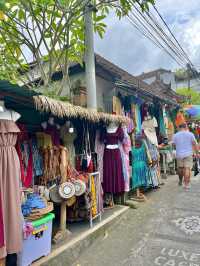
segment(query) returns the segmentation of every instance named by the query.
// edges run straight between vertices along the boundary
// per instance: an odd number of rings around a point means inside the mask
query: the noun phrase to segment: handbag
[[[89,133],[88,126],[87,127],[86,131],[84,127],[83,136],[84,134],[83,140],[84,138],[83,145],[84,145],[83,150],[83,154],[81,166],[81,170],[84,172],[88,172],[88,168],[91,169],[91,165],[92,159],[90,143]]]

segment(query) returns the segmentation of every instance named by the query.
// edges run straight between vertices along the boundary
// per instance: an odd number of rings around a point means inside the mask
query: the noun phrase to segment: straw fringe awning
[[[69,103],[60,101],[59,100],[55,100],[45,96],[40,95],[38,96],[33,96],[35,106],[38,111],[43,112],[51,113],[53,115],[62,118],[72,118],[83,119],[96,123],[101,122],[101,121],[106,123],[109,122],[116,122],[126,124],[129,122],[129,119],[123,116],[108,114],[109,113],[98,112],[94,110],[90,110],[82,107],[73,105]]]

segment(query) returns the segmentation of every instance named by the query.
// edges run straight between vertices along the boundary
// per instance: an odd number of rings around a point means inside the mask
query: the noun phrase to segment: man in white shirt
[[[173,136],[173,140],[172,141],[176,148],[176,155],[178,171],[179,179],[179,185],[182,185],[183,177],[184,179],[184,184],[186,189],[189,189],[190,187],[191,170],[193,166],[193,149],[197,150],[198,149],[197,142],[193,133],[189,132],[187,125],[188,124],[183,124],[179,126],[179,132],[178,132]]]

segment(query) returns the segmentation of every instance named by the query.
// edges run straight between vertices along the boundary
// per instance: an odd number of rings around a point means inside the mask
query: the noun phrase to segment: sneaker
[[[182,186],[182,182],[183,181],[179,180],[178,185],[181,186]]]

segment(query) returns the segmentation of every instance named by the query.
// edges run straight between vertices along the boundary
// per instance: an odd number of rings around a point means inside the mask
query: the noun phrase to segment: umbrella
[[[194,105],[190,106],[189,106],[185,108],[184,108],[187,114],[191,116],[191,117],[195,117],[200,116],[200,105]]]

